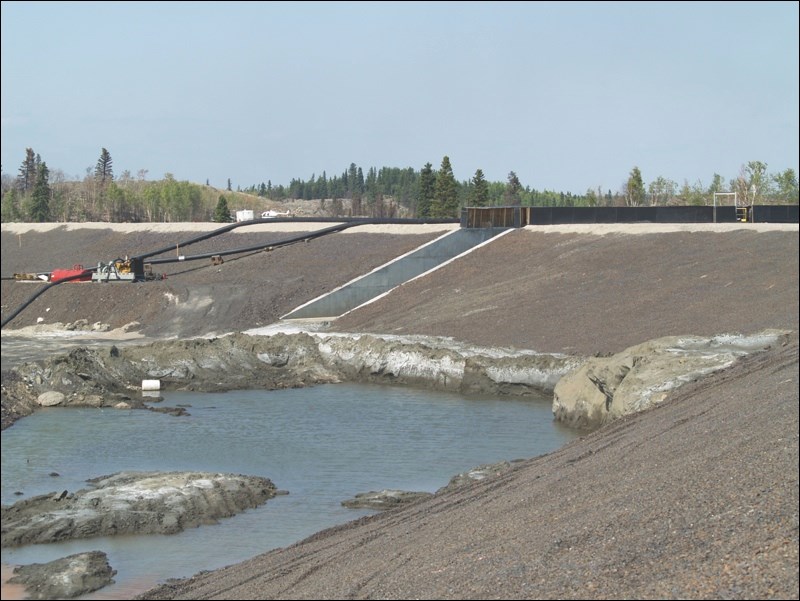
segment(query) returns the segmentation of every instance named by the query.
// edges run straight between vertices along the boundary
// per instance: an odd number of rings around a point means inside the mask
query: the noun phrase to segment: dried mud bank
[[[476,347],[445,338],[307,333],[256,335],[241,333],[215,338],[156,342],[143,346],[95,348],[81,347],[43,361],[22,364],[3,376],[2,420],[4,428],[41,406],[81,406],[148,409],[181,413],[183,409],[160,409],[140,394],[143,380],[158,380],[162,389],[210,392],[238,389],[281,389],[347,381],[407,385],[471,394],[519,395],[553,393],[554,418],[574,427],[591,429],[623,415],[642,410],[665,399],[670,390],[731,365],[739,357],[769,347],[789,332],[770,330],[749,336],[731,335],[713,337],[667,337],[638,345],[608,358],[590,358],[507,349]]]
[[[141,380],[158,379],[162,389],[211,392],[239,389],[280,389],[349,381],[401,384],[468,393],[526,394],[536,391],[551,390],[560,377],[581,363],[581,358],[499,349],[480,349],[441,339],[377,337],[372,335],[354,336],[297,334],[252,335],[237,333],[222,337],[154,342],[148,345],[124,347],[79,347],[66,354],[50,357],[42,361],[24,363],[3,374],[3,427],[32,412],[40,405],[151,408],[151,399],[141,395]]]
[[[123,472],[88,480],[89,487],[71,493],[67,491],[36,496],[2,507],[2,547],[13,547],[103,536],[133,534],[172,534],[205,524],[214,524],[219,520],[261,505],[279,492],[268,478],[231,474],[196,472]]]
[[[2,507],[2,548],[106,536],[154,534],[172,534],[218,521],[259,506],[284,491],[278,491],[272,481],[265,477],[205,472],[123,472],[87,480],[88,487],[74,492],[66,491],[39,495]],[[8,583],[24,585],[28,599],[60,599],[73,598],[99,589],[111,583],[116,572],[109,564],[106,554],[99,550],[73,555],[43,564],[32,564],[16,567]]]
[[[109,565],[107,555],[99,550],[72,555],[42,564],[32,564],[16,567],[8,583],[24,586],[28,599],[40,600],[55,599],[71,599],[97,590],[114,582],[113,577],[117,572]]]

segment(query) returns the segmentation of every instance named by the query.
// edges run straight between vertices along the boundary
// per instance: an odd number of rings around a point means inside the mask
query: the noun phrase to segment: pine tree
[[[469,201],[471,206],[476,207],[484,207],[488,205],[489,192],[488,183],[485,179],[484,174],[481,169],[477,169],[471,183],[472,183],[472,187],[470,191],[470,197]]]
[[[458,205],[458,189],[457,185],[448,156],[444,156],[441,165],[441,167],[436,177],[435,190],[435,201],[432,207],[432,216],[442,218],[457,217]]]
[[[49,176],[49,172],[46,165],[43,161],[39,166],[37,170],[36,182],[34,186],[30,204],[30,208],[29,212],[31,221],[38,222],[43,222],[48,220],[49,216],[49,212],[50,190],[48,180]]]
[[[30,193],[35,185],[37,173],[37,164],[35,152],[30,148],[26,148],[26,156],[19,170],[19,174],[17,178],[17,189],[24,195]]]
[[[521,201],[521,197],[520,195],[522,188],[520,181],[514,171],[511,171],[508,175],[508,179],[504,194],[504,203],[508,206],[519,206]]]
[[[344,175],[348,195],[352,199],[356,195],[357,191],[357,168],[355,163],[351,163],[348,170]]]
[[[365,180],[361,166],[357,168],[357,182],[356,184],[359,191],[362,195],[365,191]]]
[[[220,195],[215,210],[214,217],[214,221],[223,223],[226,222],[230,222],[231,220],[230,212],[226,198],[222,195]]]
[[[428,161],[421,171],[418,184],[416,216],[419,218],[431,218],[431,213],[432,205],[435,193],[435,175],[432,168],[432,164]]]
[[[101,148],[101,154],[95,168],[95,178],[103,188],[107,183],[110,183],[113,179],[112,159],[109,151],[105,148]]]

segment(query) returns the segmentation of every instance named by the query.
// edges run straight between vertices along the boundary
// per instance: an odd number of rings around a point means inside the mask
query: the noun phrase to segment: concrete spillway
[[[282,319],[302,319],[335,318],[384,294],[403,283],[435,269],[497,236],[510,230],[503,228],[469,229],[461,228],[440,237],[366,274],[325,295],[313,300],[283,316]]]

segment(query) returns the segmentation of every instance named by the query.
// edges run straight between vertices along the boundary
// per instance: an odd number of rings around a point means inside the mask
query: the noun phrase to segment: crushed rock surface
[[[336,332],[452,337],[470,344],[584,356],[607,355],[660,336],[748,334],[771,328],[796,332],[783,343],[682,388],[657,408],[617,420],[552,454],[519,462],[510,470],[422,502],[321,532],[291,547],[150,591],[141,598],[308,598],[798,598],[798,226],[767,227],[760,224],[659,228],[635,224],[615,227],[532,227],[516,230],[428,275],[403,285],[382,299],[335,321]],[[145,336],[184,337],[267,326],[292,309],[433,238],[438,234],[360,233],[344,233],[228,261],[221,266],[189,265],[171,269],[167,279],[146,285],[110,285],[99,293],[92,284],[57,286],[9,325],[16,328],[44,321],[107,323],[114,329],[139,320]],[[2,274],[86,263],[144,251],[187,237],[188,230],[118,233],[109,228],[15,232],[2,226]],[[3,317],[29,296],[26,284],[2,281]],[[253,234],[248,244],[266,243],[263,233]]]

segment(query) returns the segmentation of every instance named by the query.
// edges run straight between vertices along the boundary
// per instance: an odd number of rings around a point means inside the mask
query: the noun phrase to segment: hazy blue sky
[[[52,170],[62,170],[68,178],[82,177],[107,147],[115,175],[147,169],[150,180],[172,173],[176,179],[224,187],[229,177],[235,188],[270,181],[275,185],[322,174],[340,175],[352,161],[361,167],[440,167],[443,156],[449,156],[457,180],[465,181],[481,168],[489,181],[505,181],[512,170],[526,187],[581,193],[590,188],[618,191],[634,165],[639,167],[646,185],[658,176],[708,185],[714,173],[733,179],[747,161],[762,160],[771,174],[798,167],[799,130],[798,2],[531,2],[2,2],[2,170],[15,176],[30,146]]]

